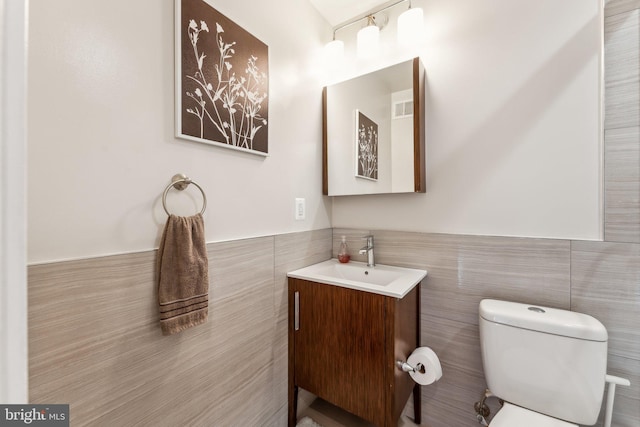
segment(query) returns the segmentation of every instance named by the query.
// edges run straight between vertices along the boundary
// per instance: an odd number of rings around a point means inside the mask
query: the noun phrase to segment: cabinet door
[[[346,410],[378,425],[384,425],[385,394],[389,387],[385,382],[385,311],[388,297],[339,287],[294,279],[293,283],[294,291],[299,291],[299,329],[294,332],[295,358],[295,384]]]

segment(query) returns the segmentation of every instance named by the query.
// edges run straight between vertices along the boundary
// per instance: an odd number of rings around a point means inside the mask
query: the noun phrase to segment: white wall
[[[424,7],[427,38],[418,51],[425,64],[427,75],[427,96],[426,109],[427,193],[423,194],[347,197],[333,198],[332,226],[431,232],[586,239],[601,239],[600,79],[601,13],[598,0],[458,0],[415,0],[413,5]],[[381,50],[380,58],[389,62],[406,53],[392,48],[389,41],[395,36],[394,17],[381,33],[388,51]],[[360,64],[346,69],[373,67],[380,64]]]
[[[30,9],[29,94],[28,259],[30,263],[151,249],[157,246],[166,217],[161,205],[161,195],[174,173],[185,173],[205,189],[209,202],[205,217],[207,241],[217,241],[330,227],[330,199],[321,197],[321,78],[317,76],[319,51],[330,35],[330,29],[308,2],[299,0],[237,1],[208,0],[215,8],[270,46],[269,158],[174,138],[174,69],[173,0],[89,0],[32,0]],[[200,210],[200,195],[192,185],[187,194],[170,191],[168,201],[174,213],[188,215]],[[294,221],[294,198],[306,197],[306,221]]]
[[[156,248],[166,216],[161,206],[160,195],[174,173],[187,173],[205,189],[210,202],[205,216],[208,242],[335,226],[457,233],[600,239],[600,222],[599,73],[600,22],[598,0],[487,0],[481,1],[415,0],[414,5],[424,7],[427,38],[419,52],[427,69],[427,194],[322,198],[321,194],[321,103],[320,48],[332,36],[329,27],[308,3],[295,0],[211,2],[213,6],[264,41],[270,49],[270,157],[261,157],[174,138],[173,67],[173,2],[169,0],[112,1],[31,0],[30,10],[28,142],[28,260],[32,263]],[[200,197],[193,187],[188,194],[171,192],[169,202],[177,214],[189,214],[199,209]],[[388,48],[380,54],[388,64],[409,58],[413,53]],[[294,197],[307,198],[307,220],[294,221]],[[388,41],[395,35],[393,18],[381,36]],[[358,65],[361,70],[382,65],[370,62]]]

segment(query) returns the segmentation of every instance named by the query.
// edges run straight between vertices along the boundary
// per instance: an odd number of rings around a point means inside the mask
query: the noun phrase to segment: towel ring
[[[207,199],[205,193],[201,187],[197,183],[193,181],[184,174],[177,174],[172,177],[172,182],[165,189],[163,193],[162,200],[163,207],[167,215],[171,215],[168,210],[166,204],[166,197],[168,192],[172,187],[176,189],[181,191],[187,188],[189,184],[193,184],[199,189],[202,194],[203,198],[203,205],[200,214],[202,214],[206,211]]]

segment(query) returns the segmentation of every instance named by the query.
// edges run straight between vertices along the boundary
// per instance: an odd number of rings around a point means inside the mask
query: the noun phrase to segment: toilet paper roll
[[[412,379],[417,383],[421,385],[427,385],[439,380],[442,376],[442,368],[439,359],[433,350],[428,347],[419,347],[413,351],[406,362],[417,370],[414,372],[409,372]],[[422,365],[422,369],[418,370],[418,364]]]

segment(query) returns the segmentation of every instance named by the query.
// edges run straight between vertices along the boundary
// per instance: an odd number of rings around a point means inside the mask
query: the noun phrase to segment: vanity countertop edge
[[[383,295],[401,299],[406,295],[428,275],[427,270],[379,264],[370,268],[365,263],[354,261],[342,265],[336,258],[333,258],[328,260],[298,269],[288,272],[286,277],[305,280],[318,283],[331,285]],[[362,269],[364,274],[373,273],[377,271],[394,272],[403,275],[385,285],[381,285],[354,280],[327,273],[328,270],[340,268],[341,264],[342,268],[358,269]]]

